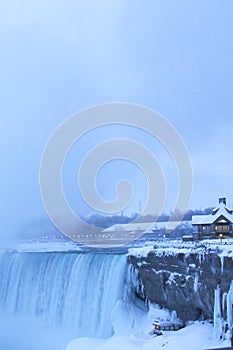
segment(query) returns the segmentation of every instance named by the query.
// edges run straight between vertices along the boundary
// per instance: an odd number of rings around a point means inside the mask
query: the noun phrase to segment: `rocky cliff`
[[[192,246],[188,248],[180,247],[179,249],[160,247],[155,246],[146,252],[141,254],[139,249],[129,251],[128,257],[128,261],[132,266],[132,272],[134,276],[135,291],[139,297],[145,300],[147,299],[161,306],[171,310],[176,310],[178,316],[184,321],[198,319],[202,317],[206,319],[214,318],[215,292],[218,287],[220,291],[221,305],[221,318],[227,319],[227,308],[232,307],[231,301],[227,297],[233,277],[233,266],[232,253],[233,247],[222,246],[224,249],[215,246],[213,247],[201,244],[197,247]]]

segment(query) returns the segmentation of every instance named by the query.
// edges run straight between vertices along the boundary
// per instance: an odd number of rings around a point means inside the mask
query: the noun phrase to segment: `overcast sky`
[[[1,123],[0,138],[2,155],[1,178],[1,232],[17,231],[22,223],[45,215],[39,192],[39,169],[42,152],[50,136],[59,124],[78,111],[96,104],[119,101],[136,103],[153,109],[165,117],[174,125],[186,144],[192,160],[194,173],[194,186],[190,208],[202,208],[216,205],[219,195],[226,195],[229,204],[233,205],[233,107],[232,18],[233,4],[231,0],[205,0],[175,1],[152,0],[144,2],[123,0],[109,1],[58,1],[22,1],[12,0],[0,3],[0,40],[1,50],[0,61]],[[164,161],[165,173],[171,198],[166,205],[167,212],[172,209],[177,182]],[[66,183],[67,194],[77,211],[85,216],[88,212],[78,196],[72,196],[74,177],[70,176],[71,188]],[[111,182],[121,176],[121,172],[111,177],[111,170],[106,169],[103,180],[99,180],[100,192],[109,196]],[[135,199],[128,213],[138,210],[140,200],[145,201],[144,191],[135,189]],[[141,178],[133,166],[129,164],[128,173],[136,187]],[[149,142],[144,134],[133,136],[145,144]],[[122,174],[127,178],[127,165],[119,164]],[[80,146],[84,155],[89,144],[88,140]],[[113,136],[123,136],[120,129],[113,132]],[[73,170],[77,176],[76,164]]]

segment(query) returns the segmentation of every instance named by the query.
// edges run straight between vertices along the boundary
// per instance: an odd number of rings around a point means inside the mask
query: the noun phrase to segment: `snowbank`
[[[219,240],[206,240],[195,242],[185,242],[178,240],[156,241],[154,245],[144,246],[146,247],[131,248],[127,251],[129,256],[134,256],[138,258],[142,257],[146,258],[150,252],[154,252],[153,253],[158,256],[167,255],[176,255],[180,253],[186,255],[190,255],[188,254],[194,253],[202,255],[208,252],[208,253],[212,252],[218,254],[223,260],[225,256],[233,258],[233,239],[226,239],[221,241]]]
[[[215,334],[212,324],[205,322],[196,322],[178,331],[166,331],[160,336],[154,337],[150,334],[153,328],[152,324],[155,319],[174,319],[174,315],[156,305],[151,304],[149,312],[141,305],[134,305],[126,301],[118,300],[112,313],[112,323],[114,331],[114,335],[108,339],[88,338],[79,338],[74,340],[69,343],[65,350],[120,350],[118,349],[127,350],[178,350],[182,349],[197,350],[202,350],[205,348],[229,346],[229,341],[219,341],[215,338]]]
[[[229,346],[229,341],[222,341],[224,342],[217,341],[212,338],[212,325],[197,323],[175,332],[164,332],[164,335],[154,338],[146,337],[146,335],[142,336],[137,336],[133,335],[127,336],[114,335],[113,337],[106,339],[82,338],[73,340],[67,347],[66,350],[116,350],[122,349],[125,350],[176,350],[184,349],[195,350],[202,350],[205,348]]]
[[[0,248],[0,252],[81,252],[82,248],[75,243],[71,241],[63,242],[65,241],[57,241],[53,240],[55,241],[24,241],[26,242],[14,241],[16,242],[11,241],[2,243]]]
[[[147,257],[150,252],[154,250],[154,246],[144,246],[146,247],[134,248],[130,248],[128,251],[128,255],[139,257]]]

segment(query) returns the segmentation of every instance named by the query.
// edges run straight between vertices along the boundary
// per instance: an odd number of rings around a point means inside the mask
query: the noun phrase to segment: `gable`
[[[230,224],[233,222],[227,218],[223,215],[221,215],[212,223],[217,224]]]

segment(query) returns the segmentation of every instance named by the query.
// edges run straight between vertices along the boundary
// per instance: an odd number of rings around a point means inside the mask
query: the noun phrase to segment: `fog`
[[[232,2],[195,1],[166,3],[162,0],[150,1],[142,5],[140,1],[132,3],[128,1],[69,1],[65,3],[60,1],[25,1],[21,4],[14,0],[0,4],[0,28],[1,50],[0,64],[1,118],[0,139],[1,153],[1,200],[0,221],[1,237],[11,237],[21,232],[27,222],[32,228],[46,213],[41,200],[39,184],[39,167],[44,148],[50,137],[59,124],[78,111],[96,104],[122,101],[144,105],[157,111],[171,122],[180,134],[188,149],[193,163],[194,183],[191,208],[209,207],[216,204],[219,195],[226,195],[229,204],[233,204],[233,193],[232,186],[233,168],[231,163],[233,142],[232,133],[233,128],[231,87],[232,67],[231,24]],[[77,170],[82,158],[95,144],[109,137],[126,137],[140,142],[154,152],[164,172],[168,188],[165,212],[171,212],[177,193],[177,176],[174,164],[162,146],[137,130],[114,128],[98,130],[82,139],[80,145],[74,145],[64,165],[64,186],[68,201],[79,215],[94,214],[83,201],[77,189]],[[145,203],[146,182],[136,166],[112,163],[102,169],[97,180],[97,186],[101,195],[110,201],[116,194],[114,182],[123,177],[131,180],[135,191],[133,201],[125,211],[127,215],[138,211],[140,202]]]
[[[67,333],[63,330],[59,329],[53,329],[49,328],[43,323],[38,319],[30,317],[14,316],[1,315],[0,322],[1,333],[0,336],[0,348],[6,350],[32,350],[49,350],[54,349],[59,350],[63,350],[72,337],[72,336]]]

